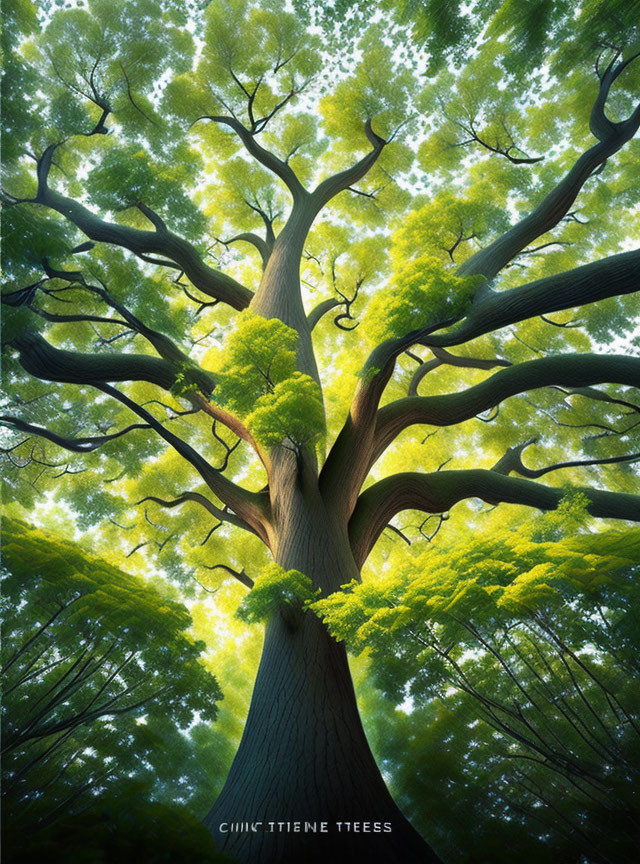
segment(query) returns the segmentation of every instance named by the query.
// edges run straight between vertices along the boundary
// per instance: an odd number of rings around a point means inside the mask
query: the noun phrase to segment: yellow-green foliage
[[[272,391],[267,392],[257,401],[255,409],[247,416],[246,421],[257,441],[268,447],[275,447],[288,437],[294,444],[317,444],[324,431],[324,410],[321,392],[317,383],[308,375],[295,371],[291,376],[275,385]]]
[[[264,568],[258,577],[250,593],[243,599],[236,613],[237,617],[249,623],[264,621],[276,610],[284,605],[291,606],[297,605],[304,607],[316,600],[320,593],[319,589],[314,589],[311,579],[295,569],[286,571],[275,563]]]
[[[464,620],[493,622],[493,626],[563,608],[573,602],[589,602],[588,598],[603,590],[617,590],[624,585],[626,572],[637,562],[640,551],[640,533],[639,529],[606,530],[598,535],[579,530],[585,519],[584,496],[571,496],[563,501],[558,510],[516,530],[509,528],[482,533],[470,532],[465,543],[458,535],[453,543],[443,541],[436,546],[430,546],[389,575],[344,586],[344,590],[313,603],[311,608],[322,617],[337,638],[347,640],[354,650],[360,651],[397,631],[399,639],[404,627],[427,621],[455,639]]]
[[[266,319],[245,310],[238,316],[236,326],[228,338],[219,365],[221,370],[219,386],[214,391],[214,400],[243,419],[258,442],[267,447],[277,446],[287,438],[294,444],[317,443],[324,430],[324,412],[321,392],[317,383],[309,376],[296,371],[296,359],[297,333],[278,319]]]
[[[364,121],[376,119],[373,125],[375,133],[387,139],[391,137],[400,125],[405,124],[410,113],[411,99],[416,87],[415,78],[406,70],[394,68],[393,48],[384,42],[384,25],[373,25],[367,30],[358,44],[363,56],[355,71],[354,75],[337,85],[330,94],[321,100],[320,107],[326,132],[334,138],[360,142],[364,148],[367,144],[364,132]]]
[[[456,275],[454,269],[446,267],[436,256],[425,254],[407,261],[399,262],[393,277],[391,288],[375,295],[367,309],[365,321],[366,334],[372,342],[377,343],[385,339],[400,336],[448,318],[461,316],[468,309],[478,284],[482,281],[481,277],[463,277]]]
[[[222,355],[217,362],[221,371],[220,383],[215,392],[215,399],[231,411],[244,417],[252,410],[260,397],[272,391],[273,387],[294,373],[296,359],[297,333],[276,318],[265,319],[246,310],[236,317],[233,330],[227,337]]]

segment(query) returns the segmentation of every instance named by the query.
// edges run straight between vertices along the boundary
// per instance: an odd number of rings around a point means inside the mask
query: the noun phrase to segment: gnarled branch
[[[614,59],[600,78],[598,93],[591,114],[590,127],[598,142],[580,156],[568,173],[545,197],[533,211],[491,244],[473,255],[461,267],[459,272],[466,275],[481,274],[490,280],[512,259],[538,237],[550,230],[569,213],[571,207],[584,184],[594,173],[603,166],[607,159],[623,147],[636,133],[640,125],[640,104],[626,120],[614,124],[606,117],[605,106],[611,85],[627,65],[639,55],[635,55],[618,63],[618,57]]]
[[[384,147],[388,142],[373,131],[371,122],[369,118],[365,124],[365,133],[372,146],[372,150],[356,163],[343,171],[336,174],[321,182],[311,194],[314,212],[318,213],[333,197],[352,186],[365,176],[377,160]]]
[[[403,510],[419,510],[430,513],[443,513],[449,511],[455,503],[465,499],[478,498],[490,504],[511,503],[547,510],[556,509],[568,490],[541,485],[525,479],[509,477],[491,470],[469,469],[436,472],[428,474],[414,473],[397,474],[375,483],[361,494],[349,525],[350,540],[356,563],[361,567],[390,519]],[[640,521],[640,495],[624,494],[574,486],[572,490],[583,494],[589,499],[588,510],[593,516]]]
[[[537,438],[533,438],[521,444],[509,448],[491,470],[507,475],[513,472],[530,479],[537,479],[553,471],[569,468],[619,464],[630,464],[640,460],[640,453],[634,453],[611,457],[597,457],[589,459],[579,459],[559,462],[537,469],[531,469],[524,465],[522,458],[522,454],[526,448],[537,442]]]
[[[640,358],[614,355],[569,354],[552,356],[524,362],[501,370],[479,384],[458,393],[439,396],[407,397],[388,404],[378,411],[372,454],[373,462],[402,430],[417,423],[439,426],[454,425],[495,407],[505,399],[526,391],[552,385],[560,385],[580,387],[605,382],[640,387]]]
[[[109,222],[101,218],[79,202],[65,196],[49,187],[48,180],[54,153],[61,142],[48,146],[38,161],[37,173],[38,179],[38,192],[33,202],[58,212],[75,225],[92,240],[122,247],[138,255],[158,254],[179,267],[196,287],[206,294],[239,309],[246,308],[253,296],[251,291],[232,278],[210,267],[203,262],[195,247],[183,238],[166,229],[165,223],[160,224],[159,217],[143,205],[145,214],[153,223],[156,230],[147,231]]]
[[[228,126],[236,133],[249,153],[261,164],[281,179],[285,183],[295,203],[308,195],[290,165],[260,145],[255,138],[255,132],[248,129],[235,117],[220,115],[203,115],[195,120],[193,125],[202,120],[208,120],[215,123]]]

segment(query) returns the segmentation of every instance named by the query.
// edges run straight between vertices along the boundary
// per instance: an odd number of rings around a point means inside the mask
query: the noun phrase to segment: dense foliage
[[[3,680],[3,819],[15,844],[26,854],[24,836],[29,834],[35,855],[44,855],[48,843],[56,843],[70,855],[74,844],[81,844],[73,817],[88,810],[100,810],[94,817],[108,835],[114,812],[139,805],[139,800],[189,804],[197,813],[219,775],[225,744],[210,723],[215,720],[221,693],[215,677],[200,663],[205,644],[190,637],[191,618],[185,607],[163,595],[161,584],[155,587],[110,565],[73,543],[7,518],[3,524]],[[177,808],[171,819],[188,820]],[[155,818],[162,824],[164,811],[159,805]],[[10,841],[7,855],[16,851]]]
[[[298,0],[79,0],[66,4],[9,0],[4,4],[3,153],[3,474],[11,520],[30,518],[57,538],[7,523],[8,604],[22,612],[6,632],[11,674],[5,731],[14,749],[9,808],[29,825],[52,819],[54,835],[88,795],[151,799],[141,824],[169,801],[187,802],[198,819],[219,789],[244,722],[263,621],[265,648],[244,738],[212,822],[280,800],[279,818],[309,794],[309,809],[347,808],[324,765],[339,757],[360,767],[369,757],[351,694],[346,660],[317,620],[367,660],[355,663],[366,725],[387,781],[431,846],[412,858],[415,839],[398,814],[396,861],[550,861],[559,848],[568,863],[631,861],[630,827],[637,818],[637,573],[640,439],[638,300],[640,20],[639,0],[494,0],[317,4]],[[276,788],[270,750],[295,758],[295,782]],[[135,843],[122,810],[98,843]],[[381,810],[392,807],[376,768],[364,783]],[[343,726],[327,735],[323,715],[347,706]],[[218,691],[214,670],[230,706],[211,731]],[[253,853],[239,841],[232,852],[245,864]],[[68,670],[83,670],[67,700]],[[323,674],[304,674],[321,657]]]
[[[567,502],[556,513],[515,529],[495,525],[464,540],[443,537],[441,543],[393,558],[393,565],[374,582],[357,584],[314,605],[338,638],[345,639],[356,653],[366,652],[373,684],[406,714],[380,720],[378,748],[409,813],[427,828],[437,823],[446,860],[474,861],[481,847],[484,860],[572,861],[582,854],[589,861],[633,862],[637,847],[640,708],[638,697],[638,572],[640,552],[638,531],[607,530],[594,535],[581,517],[579,502]]]

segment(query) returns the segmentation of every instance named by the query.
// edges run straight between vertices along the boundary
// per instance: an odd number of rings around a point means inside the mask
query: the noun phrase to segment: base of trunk
[[[429,864],[440,860],[409,823],[392,800],[371,753],[360,721],[344,647],[330,638],[321,622],[312,614],[304,614],[293,628],[280,615],[268,622],[263,653],[244,734],[225,786],[205,821],[219,850],[242,864],[327,864],[352,864],[356,860],[376,864]]]

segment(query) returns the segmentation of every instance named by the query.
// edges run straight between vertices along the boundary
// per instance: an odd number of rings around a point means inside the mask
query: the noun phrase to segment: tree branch
[[[443,115],[452,123],[462,130],[470,138],[455,143],[449,146],[458,147],[476,143],[488,151],[506,158],[513,164],[532,164],[542,161],[545,157],[529,157],[522,148],[517,146],[511,133],[507,127],[504,117],[500,118],[501,125],[507,138],[508,142],[506,147],[501,144],[498,138],[492,146],[486,139],[481,137],[476,128],[476,116],[471,114],[469,110],[465,110],[467,117],[466,122],[452,116],[447,112],[444,100],[438,96],[438,100]],[[521,157],[511,155],[514,150],[524,155]]]
[[[629,408],[633,412],[640,413],[640,405],[626,400],[617,398],[597,389],[590,387],[572,388],[567,390],[557,386],[558,390],[568,396],[577,395],[597,401],[601,401],[616,405]]]
[[[244,529],[254,534],[258,534],[247,522],[228,510],[218,508],[205,496],[199,493],[187,491],[182,493],[176,498],[171,500],[167,500],[154,496],[147,496],[134,503],[137,506],[148,501],[153,502],[167,509],[171,509],[178,507],[187,502],[192,502],[200,505],[221,522],[225,522]]]
[[[486,287],[474,302],[469,313],[459,325],[447,333],[433,335],[421,343],[429,347],[438,346],[442,347],[461,344],[479,336],[529,318],[595,302],[609,297],[633,293],[640,290],[640,250],[633,250],[605,258],[556,275],[543,278],[509,290],[496,292]]]
[[[243,569],[242,571],[237,571],[227,565],[222,564],[212,565],[213,566],[204,565],[206,569],[213,570],[218,569],[222,569],[229,573],[246,587],[250,589],[254,587],[254,582]]]
[[[294,202],[306,198],[308,194],[297,177],[291,166],[263,147],[254,138],[255,133],[249,130],[235,117],[220,115],[204,115],[197,118],[192,125],[202,120],[207,120],[230,127],[238,136],[249,153],[261,164],[277,176],[284,182],[292,196]]]
[[[328,298],[315,306],[310,312],[307,317],[307,322],[310,333],[319,322],[323,316],[333,309],[342,304],[337,298]]]
[[[465,368],[473,368],[486,370],[498,367],[509,367],[513,363],[503,358],[479,358],[461,357],[454,355],[442,348],[431,348],[435,359],[421,363],[414,373],[410,382],[408,392],[408,396],[416,396],[419,383],[430,371],[443,365],[450,365]]]
[[[359,489],[367,473],[366,461],[373,434],[372,426],[381,396],[393,372],[396,358],[413,345],[420,344],[432,349],[461,344],[486,333],[531,317],[597,301],[607,297],[636,292],[640,287],[640,249],[609,257],[557,275],[541,279],[507,291],[495,292],[485,285],[474,301],[469,314],[459,323],[460,319],[447,319],[395,338],[388,339],[375,348],[365,363],[349,416],[328,457],[321,478],[332,500],[342,500],[345,506],[353,506]],[[344,496],[344,480],[349,482],[349,494]]]
[[[261,257],[263,268],[267,265],[272,249],[272,243],[268,243],[265,239],[252,232],[243,232],[227,240],[219,240],[222,245],[227,246],[235,242],[245,242],[249,243],[255,247],[259,253]]]
[[[146,422],[180,455],[193,466],[213,493],[238,516],[247,523],[262,540],[268,544],[267,526],[268,520],[268,501],[259,493],[253,493],[235,484],[214,468],[192,447],[165,427],[143,408],[117,389],[109,385],[93,382],[94,387],[118,400]]]
[[[253,295],[251,291],[232,278],[206,265],[192,244],[167,229],[159,217],[144,205],[137,205],[157,229],[153,231],[146,231],[105,221],[80,203],[50,188],[48,182],[53,155],[60,143],[48,146],[38,161],[37,173],[38,179],[38,192],[33,202],[58,212],[75,225],[92,240],[123,247],[139,256],[151,253],[161,255],[178,266],[196,287],[204,293],[230,305],[236,309],[243,309],[248,305]]]
[[[384,147],[388,142],[373,131],[370,118],[365,122],[365,132],[373,149],[354,165],[324,180],[311,194],[314,210],[317,214],[334,196],[347,189],[365,176],[377,160]]]
[[[637,55],[619,63],[615,58],[601,77],[598,93],[591,113],[590,128],[598,142],[580,156],[568,173],[545,197],[533,211],[491,244],[466,260],[459,270],[460,275],[481,274],[491,280],[511,260],[534,240],[551,229],[566,216],[585,182],[614,154],[633,138],[640,125],[640,105],[625,121],[614,123],[606,117],[605,106],[611,85],[627,65],[635,59]]]
[[[605,382],[640,387],[640,358],[614,355],[569,354],[552,356],[524,362],[501,370],[479,384],[458,393],[439,396],[407,397],[390,403],[378,411],[372,453],[372,464],[401,431],[414,424],[426,424],[434,426],[449,426],[462,422],[491,409],[507,398],[523,392],[551,385],[559,385],[580,387]]]
[[[11,305],[27,305],[32,311],[48,320],[55,321],[85,321],[101,323],[115,323],[128,327],[134,332],[144,337],[164,359],[176,365],[177,369],[193,365],[188,356],[170,339],[164,334],[147,326],[125,306],[110,295],[104,283],[99,287],[86,281],[81,270],[70,271],[53,268],[48,259],[44,258],[42,264],[49,280],[59,279],[72,285],[76,285],[100,298],[106,305],[119,313],[123,320],[81,315],[75,316],[53,315],[45,310],[36,309],[33,305],[34,294],[23,295],[26,289],[21,289],[8,295],[3,295],[2,302]],[[215,383],[213,377],[202,371],[198,374],[199,386],[204,387],[204,392],[211,392]],[[42,280],[33,288],[43,290],[42,285],[46,280]]]
[[[107,443],[137,429],[150,429],[149,425],[145,423],[132,424],[114,433],[98,436],[92,436],[69,438],[65,437],[38,425],[28,423],[18,418],[5,415],[0,415],[0,425],[43,438],[67,450],[74,452],[92,452]]]
[[[25,332],[11,340],[9,344],[19,352],[19,362],[26,371],[40,379],[65,383],[88,384],[103,381],[147,381],[169,390],[175,381],[176,371],[172,364],[161,358],[137,354],[93,354],[76,352],[55,348],[36,332]]]
[[[369,469],[369,457],[374,439],[377,409],[384,390],[393,373],[396,359],[401,353],[436,330],[447,326],[457,319],[449,319],[422,330],[412,332],[403,337],[388,339],[373,350],[360,373],[360,380],[351,406],[349,415],[326,460],[320,476],[321,491],[329,505],[348,518],[353,509],[360,489]]]
[[[629,464],[640,460],[640,454],[635,453],[612,457],[595,458],[583,460],[573,460],[556,463],[537,469],[531,469],[525,466],[522,459],[522,454],[526,448],[537,442],[538,438],[532,438],[522,444],[510,447],[491,470],[501,474],[507,475],[513,472],[530,479],[537,479],[553,471],[569,468],[615,464]]]
[[[361,494],[349,525],[350,540],[356,563],[361,567],[390,519],[403,510],[418,510],[431,513],[442,513],[451,509],[455,503],[468,498],[478,498],[490,504],[511,503],[547,510],[555,510],[566,493],[566,489],[549,487],[522,479],[509,477],[491,470],[470,469],[454,471],[443,471],[429,474],[411,473],[397,474],[375,483]],[[588,510],[593,516],[640,521],[640,495],[616,493],[581,487],[572,487],[572,491],[583,493],[589,500]]]

